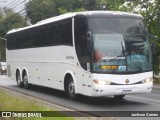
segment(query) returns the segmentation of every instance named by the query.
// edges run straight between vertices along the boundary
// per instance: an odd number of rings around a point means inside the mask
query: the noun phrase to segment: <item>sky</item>
[[[26,12],[21,10],[25,9],[24,8],[25,3],[26,3],[30,0],[0,0],[0,8],[4,8],[5,7],[13,9],[15,12],[19,12],[22,14]],[[20,11],[21,11],[22,12],[20,12]]]

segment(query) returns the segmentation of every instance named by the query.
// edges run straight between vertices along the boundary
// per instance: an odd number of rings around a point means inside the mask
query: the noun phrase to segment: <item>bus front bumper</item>
[[[154,82],[150,82],[148,83],[141,84],[131,85],[94,85],[92,93],[91,97],[92,96],[96,96],[94,97],[98,96],[96,97],[100,96],[104,96],[119,95],[124,95],[131,94],[146,93],[150,93],[152,91],[153,83]]]

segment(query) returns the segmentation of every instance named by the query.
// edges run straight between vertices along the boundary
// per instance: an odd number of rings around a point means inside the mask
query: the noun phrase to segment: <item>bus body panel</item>
[[[56,88],[63,90],[64,90],[64,87],[63,82],[66,71],[70,70],[72,68],[69,66],[77,66],[76,63],[76,57],[72,57],[75,59],[68,59],[67,56],[75,56],[74,48],[70,46],[55,46],[53,47],[35,48],[16,50],[12,50],[14,51],[7,50],[7,61],[9,66],[10,64],[11,73],[11,77],[12,79],[16,79],[16,69],[18,69],[22,72],[24,69],[25,68],[28,72],[27,71],[29,78],[29,83]]]
[[[91,93],[91,85],[90,80],[91,82],[91,77],[90,72],[83,70],[78,62],[74,48],[75,47],[67,46],[53,46],[55,47],[31,48],[27,49],[13,50],[14,51],[7,50],[7,62],[10,67],[11,75],[11,79],[17,80],[16,79],[16,70],[19,70],[22,77],[22,73],[24,69],[25,70],[27,71],[28,78],[28,82],[32,84],[48,87],[54,88],[60,90],[64,90],[64,79],[66,74],[69,73],[73,78],[75,82],[76,88],[76,93],[78,93],[86,95],[89,93],[85,94],[87,89],[90,88],[90,95]],[[74,59],[69,59],[69,57],[74,56]],[[87,84],[89,84],[88,88],[86,88]]]

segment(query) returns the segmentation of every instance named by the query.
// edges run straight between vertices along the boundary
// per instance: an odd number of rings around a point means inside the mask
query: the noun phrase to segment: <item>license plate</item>
[[[122,93],[131,93],[133,91],[131,90],[127,90],[129,89],[125,90],[122,90]]]

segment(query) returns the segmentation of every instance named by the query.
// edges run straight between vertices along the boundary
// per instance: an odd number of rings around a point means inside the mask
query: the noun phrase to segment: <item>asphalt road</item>
[[[30,90],[22,89],[24,88],[19,88],[16,83],[16,81],[8,79],[6,75],[0,75],[0,86],[6,87],[7,88],[21,93],[27,95],[43,100],[47,102],[61,106],[70,109],[77,111],[81,111],[87,114],[93,115],[96,116],[101,116],[105,117],[107,113],[106,111],[110,111],[113,113],[117,114],[121,114],[121,111],[126,111],[125,114],[128,114],[127,110],[128,111],[133,111],[133,113],[139,113],[139,111],[158,111],[160,114],[160,90],[156,85],[156,89],[153,90],[152,93],[148,94],[128,95],[122,100],[118,101],[116,100],[112,97],[108,97],[96,98],[83,96],[79,96],[79,99],[75,101],[70,100],[66,98],[64,92],[48,88],[37,86],[34,85]],[[160,115],[159,113],[159,117],[136,117],[136,120],[143,120],[141,119],[150,120],[158,120],[160,119]],[[116,119],[125,120],[131,119],[135,119],[135,117],[130,118],[126,117],[116,117]],[[157,112],[152,112],[155,113]]]

